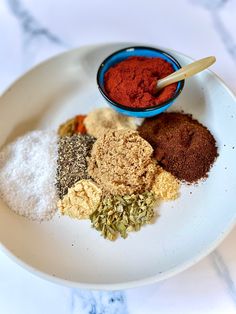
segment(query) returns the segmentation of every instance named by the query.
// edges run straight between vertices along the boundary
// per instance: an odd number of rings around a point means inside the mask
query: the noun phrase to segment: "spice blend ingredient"
[[[86,219],[97,209],[100,204],[102,193],[101,189],[93,182],[90,180],[83,180],[85,179],[79,181],[72,187],[68,189],[68,193],[63,197],[63,199],[58,201],[58,207],[63,215],[67,215],[73,218]]]
[[[156,161],[151,158],[153,150],[150,144],[139,136],[138,131],[126,130],[119,130],[117,131],[109,131],[97,140],[94,145],[91,154],[91,158],[89,159],[88,168],[89,175],[99,184],[104,191],[116,195],[122,195],[145,192],[150,189],[153,183],[157,168],[156,165]]]
[[[145,192],[144,194],[130,195],[126,195],[122,197],[117,195],[113,196],[106,196],[102,201],[99,207],[90,217],[93,226],[96,230],[100,231],[102,236],[110,240],[115,240],[118,236],[120,234],[122,238],[126,238],[128,236],[128,232],[134,231],[138,231],[143,225],[152,223],[153,219],[155,215],[154,211],[155,199],[154,194],[150,192]]]
[[[213,136],[207,128],[201,124],[190,115],[176,112],[169,113],[163,113],[153,118],[146,119],[143,124],[139,128],[140,135],[150,143],[154,149],[154,155],[160,165],[179,179],[191,183],[196,182],[200,179],[206,177],[217,155],[217,151],[216,142]]]
[[[157,198],[161,200],[174,200],[178,198],[179,196],[180,183],[179,182],[172,174],[166,171],[158,165],[158,171],[156,175],[154,183],[152,187],[152,190],[156,197]]]
[[[84,121],[86,128],[89,134],[97,138],[101,136],[109,130],[131,129],[135,130],[137,127],[135,123],[135,120],[131,117],[125,116],[118,113],[112,109],[110,108],[99,108],[90,112],[87,116]]]
[[[84,122],[84,121],[86,117],[86,115],[78,115],[75,117],[76,123],[76,127],[75,129],[76,133],[82,134],[86,134],[87,132]]]
[[[82,179],[90,179],[87,170],[87,158],[90,154],[95,139],[89,135],[74,135],[70,137],[68,136],[60,137],[58,145],[57,180],[56,184],[59,197],[61,200],[67,193],[69,188],[70,188],[77,182]]]
[[[166,101],[174,95],[177,85],[177,83],[171,84],[164,88],[158,93],[156,93],[156,86],[157,80],[165,77],[174,72],[172,65],[168,62],[160,58],[136,57],[138,56],[128,58],[112,67],[105,73],[105,91],[111,99],[122,105],[134,108],[145,108],[157,105]]]
[[[87,115],[78,115],[73,118],[60,125],[58,131],[58,135],[61,136],[71,136],[75,134],[86,134],[87,132],[86,128],[84,124],[84,120],[86,116]]]
[[[4,147],[0,153],[0,196],[7,205],[14,211],[20,215],[24,216],[33,220],[41,221],[51,219],[55,213],[57,208],[57,194],[55,186],[55,182],[57,163],[57,145],[58,137],[55,131],[34,131],[26,134],[10,144]]]

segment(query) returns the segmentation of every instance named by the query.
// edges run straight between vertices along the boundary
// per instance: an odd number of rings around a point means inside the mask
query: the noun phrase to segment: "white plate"
[[[0,207],[0,239],[2,249],[18,263],[32,272],[45,278],[67,285],[96,289],[116,289],[127,288],[150,283],[169,277],[189,267],[211,252],[231,230],[236,220],[235,196],[236,186],[236,101],[234,96],[219,78],[209,70],[186,81],[183,92],[171,110],[181,110],[190,113],[209,128],[217,140],[219,151],[219,156],[206,181],[196,186],[182,186],[181,197],[176,201],[162,204],[159,209],[160,217],[155,224],[144,228],[140,232],[130,234],[127,240],[119,239],[115,242],[104,240],[99,233],[91,228],[89,221],[78,221],[57,215],[51,222],[36,223],[16,215],[1,202]],[[99,64],[107,55],[116,50],[131,45],[126,43],[89,46],[70,51],[46,61],[29,72],[12,85],[0,99],[0,145],[36,128],[57,128],[60,123],[79,113],[85,113],[97,106],[105,105],[96,85],[96,72]],[[168,50],[183,65],[192,60],[182,54]]]

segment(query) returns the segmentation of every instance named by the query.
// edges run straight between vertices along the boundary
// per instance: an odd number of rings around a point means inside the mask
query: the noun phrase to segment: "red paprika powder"
[[[172,84],[164,88],[157,94],[155,90],[157,80],[165,77],[174,72],[172,65],[168,62],[160,58],[134,57],[130,57],[112,67],[105,73],[104,82],[105,91],[112,100],[117,102],[122,105],[134,108],[145,108],[155,106],[164,102],[171,98],[174,94],[177,86],[177,83]]]

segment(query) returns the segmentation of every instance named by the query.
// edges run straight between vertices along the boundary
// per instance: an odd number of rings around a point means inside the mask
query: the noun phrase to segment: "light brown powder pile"
[[[179,195],[180,184],[178,180],[170,173],[166,171],[162,168],[158,166],[158,171],[156,175],[152,190],[157,198],[163,200],[175,200]]]
[[[137,127],[134,121],[134,118],[122,115],[118,113],[114,110],[110,108],[98,108],[98,109],[91,111],[87,116],[84,121],[88,134],[89,134],[97,138],[101,136],[109,130],[114,129],[112,130],[129,129],[135,130]]]
[[[84,219],[88,218],[97,209],[101,202],[102,192],[100,188],[94,183],[90,180],[83,179],[79,181],[72,187],[68,189],[68,193],[64,196],[62,200],[59,200],[57,205],[61,212],[61,213],[69,216],[73,218]]]
[[[94,144],[88,164],[88,173],[96,182],[100,184],[103,190],[115,195],[122,195],[145,192],[151,189],[157,169],[155,161],[151,158],[153,150],[150,144],[139,136],[138,132],[130,130],[123,130],[113,131],[111,130],[102,135]]]

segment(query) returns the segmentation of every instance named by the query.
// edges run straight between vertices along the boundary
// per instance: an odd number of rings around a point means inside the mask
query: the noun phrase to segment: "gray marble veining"
[[[75,289],[71,289],[71,306],[70,310],[71,314],[83,313],[86,314],[128,314],[126,299],[125,293],[120,291],[108,292],[110,291],[94,291]]]
[[[42,26],[40,22],[36,20],[34,16],[24,7],[22,2],[19,0],[7,0],[7,3],[10,9],[16,18],[17,18],[24,33],[24,34],[28,36],[26,41],[25,44],[27,44],[36,36],[42,36],[46,38],[50,41],[56,44],[61,45],[63,44],[63,41],[56,35],[52,33],[46,28]]]
[[[214,267],[216,270],[218,274],[222,279],[226,285],[233,302],[235,302],[234,303],[236,307],[236,287],[232,278],[229,270],[223,258],[219,252],[218,250],[215,250],[210,256]]]
[[[218,32],[219,36],[220,36],[223,43],[224,43],[225,47],[230,55],[234,61],[235,63],[236,61],[236,43],[233,37],[232,36],[225,27],[225,26],[219,15],[220,14],[216,11],[212,11],[211,13],[215,28]]]
[[[26,8],[21,0],[6,0],[7,6],[8,4],[9,9],[18,22],[21,30],[22,36],[23,63],[23,68],[27,68],[31,66],[33,62],[35,54],[37,53],[38,49],[42,49],[49,45],[53,45],[65,48],[69,48],[69,45],[65,43],[63,39],[62,39],[57,35],[53,33],[46,27],[41,24],[41,22],[36,19],[30,11]]]
[[[226,3],[230,1],[231,0],[191,0],[193,3],[198,4],[199,4],[210,10],[213,10],[222,8]]]
[[[227,29],[224,22],[221,18],[220,16],[220,12],[224,7],[224,6],[232,0],[191,0],[191,2],[198,5],[202,5],[204,8],[208,9],[211,15],[214,25],[214,27],[217,32],[227,51],[235,63],[236,61],[236,43],[233,37],[229,31]]]

